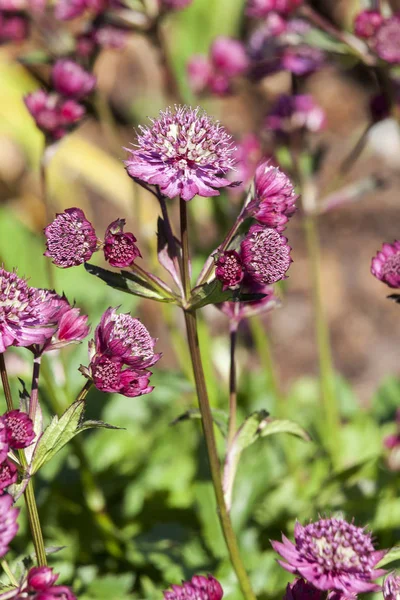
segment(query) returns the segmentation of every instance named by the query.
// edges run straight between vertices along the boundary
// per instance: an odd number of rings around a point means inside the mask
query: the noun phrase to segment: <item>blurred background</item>
[[[285,436],[260,441],[244,453],[234,493],[233,519],[258,598],[280,598],[290,577],[277,565],[268,539],[277,539],[282,531],[291,532],[296,518],[302,521],[338,511],[373,529],[382,548],[396,543],[400,527],[399,457],[383,445],[384,437],[396,432],[395,413],[399,403],[398,328],[399,306],[385,298],[389,291],[369,273],[371,259],[383,242],[398,238],[400,138],[397,122],[388,118],[370,128],[359,160],[344,178],[343,186],[374,173],[385,185],[319,217],[321,248],[323,301],[329,325],[335,371],[335,390],[343,418],[335,460],[324,447],[318,422],[321,415],[312,290],[301,209],[292,219],[286,232],[295,259],[283,288],[283,307],[239,328],[238,375],[240,416],[265,407],[273,416],[288,416],[310,431],[314,440],[308,444]],[[64,450],[40,473],[36,486],[47,545],[64,547],[52,557],[52,563],[73,586],[80,600],[147,598],[160,598],[162,588],[200,572],[210,572],[221,579],[228,599],[241,599],[219,530],[199,422],[169,423],[196,404],[183,324],[178,310],[121,294],[85,272],[83,266],[68,270],[54,269],[56,292],[63,292],[87,314],[94,328],[106,307],[119,306],[144,320],[164,357],[154,371],[155,390],[151,395],[135,399],[89,392],[87,414],[126,429],[83,434],[80,444]],[[48,194],[51,213],[73,206],[81,207],[101,237],[107,225],[118,217],[127,219],[127,231],[134,232],[147,265],[157,272],[155,231],[158,208],[156,199],[129,179],[124,170],[125,147],[135,143],[137,127],[174,102],[199,103],[237,138],[260,131],[265,115],[278,97],[292,88],[291,74],[283,71],[254,82],[240,82],[228,97],[195,97],[189,86],[185,65],[194,54],[206,54],[216,35],[245,38],[249,29],[242,0],[194,0],[191,6],[164,18],[161,41],[141,33],[130,34],[122,50],[103,50],[94,65],[97,78],[96,115],[89,116],[79,128],[60,142],[48,167]],[[39,86],[33,73],[46,76],[46,65],[33,69],[29,58],[21,65],[20,54],[32,57],[37,39],[20,46],[6,45],[0,48],[0,256],[7,270],[15,267],[36,286],[48,286],[42,231],[47,219],[41,198],[39,172],[43,140],[23,102],[23,96]],[[325,159],[318,177],[320,188],[328,188],[339,163],[347,156],[370,121],[371,78],[363,65],[330,60],[302,84],[302,93],[310,93],[326,113],[327,127],[316,135]],[[217,246],[241,207],[242,197],[224,192],[218,198],[195,198],[190,204],[194,267],[198,272],[209,252]],[[209,306],[201,312],[200,335],[212,406],[223,410],[227,406],[229,359],[228,320],[217,309]],[[73,400],[83,383],[77,367],[87,363],[87,343],[47,358],[41,391],[47,413],[60,412]],[[361,2],[320,0],[310,4],[340,28],[350,29]],[[6,357],[16,394],[20,377],[29,385],[31,367],[27,351],[14,351]],[[26,523],[15,541],[15,560],[26,551]],[[160,54],[160,44],[166,54],[169,77]],[[48,37],[58,35],[49,26]]]

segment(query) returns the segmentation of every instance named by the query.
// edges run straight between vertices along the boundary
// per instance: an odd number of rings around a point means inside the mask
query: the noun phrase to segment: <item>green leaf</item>
[[[85,263],[85,268],[87,272],[98,277],[111,287],[130,294],[162,302],[175,302],[175,297],[164,294],[157,288],[150,286],[152,285],[135,274],[127,271],[122,271],[119,273],[113,272],[89,263]]]
[[[215,279],[210,282],[198,287],[194,288],[190,301],[190,308],[195,310],[210,304],[219,304],[226,301],[234,301],[249,302],[259,300],[265,297],[265,294],[242,294],[238,291],[233,291],[229,289],[223,291],[221,281]]]
[[[387,553],[376,566],[376,568],[382,568],[391,563],[400,560],[400,546],[396,546],[392,548],[391,548]]]
[[[225,439],[227,435],[227,428],[228,416],[226,412],[221,410],[213,410],[212,415],[213,421],[218,428]],[[173,420],[169,425],[173,426],[184,421],[196,419],[201,419],[201,414],[199,409],[190,409]]]
[[[238,430],[234,438],[226,457],[224,468],[223,483],[225,497],[228,508],[230,508],[232,503],[232,494],[234,482],[240,458],[243,450],[252,444],[260,438],[279,433],[288,433],[309,441],[310,437],[304,429],[294,422],[287,420],[275,420],[269,417],[269,413],[263,409],[250,415],[244,422]]]
[[[31,474],[33,475],[67,444],[69,441],[79,433],[90,428],[101,428],[120,429],[99,421],[90,421],[82,422],[85,406],[85,400],[74,402],[59,419],[56,415],[39,440],[35,450],[31,467]]]

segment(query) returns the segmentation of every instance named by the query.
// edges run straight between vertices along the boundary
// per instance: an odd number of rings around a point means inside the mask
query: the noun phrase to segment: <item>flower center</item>
[[[400,276],[400,252],[397,253],[388,257],[384,262],[382,270],[384,275],[393,275]]]

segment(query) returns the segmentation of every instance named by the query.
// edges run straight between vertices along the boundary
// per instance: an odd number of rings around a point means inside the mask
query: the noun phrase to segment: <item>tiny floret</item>
[[[286,278],[286,273],[290,266],[291,262],[290,253],[291,249],[287,242],[287,239],[279,234],[275,229],[264,227],[260,225],[253,225],[241,245],[241,256],[245,270],[249,276],[257,282],[264,285],[269,285]]]
[[[230,181],[224,177],[233,166],[233,148],[230,136],[218,122],[214,122],[201,110],[183,106],[161,112],[159,118],[152,121],[152,126],[148,128],[141,127],[141,134],[138,138],[138,149],[128,149],[130,156],[125,162],[129,176],[160,187],[162,193],[171,198],[178,196],[187,201],[191,200],[196,194],[207,197],[219,195],[218,188],[230,185]]]
[[[19,509],[13,507],[13,498],[7,494],[2,495],[4,496],[0,496],[0,557],[3,557],[8,551],[8,547],[10,543],[15,536],[18,530],[17,518],[19,513]]]
[[[111,266],[119,268],[125,268],[131,266],[135,260],[137,258],[141,256],[139,249],[136,244],[136,237],[131,233],[123,231],[125,224],[125,219],[117,219],[109,225],[105,233],[104,246],[104,256]]]
[[[372,260],[371,267],[371,273],[378,279],[392,288],[400,288],[400,241],[395,240],[393,244],[383,243],[382,248]]]
[[[236,288],[244,278],[244,270],[240,256],[235,250],[229,250],[222,253],[217,260],[215,274],[217,279],[221,281],[223,285],[223,290],[230,288]]]
[[[183,585],[172,585],[170,590],[164,591],[164,600],[221,600],[224,593],[221,585],[215,578],[210,575],[207,577],[196,575],[190,581],[181,583]]]
[[[98,247],[98,242],[95,231],[92,225],[86,218],[83,211],[78,208],[70,208],[61,213],[57,214],[55,220],[46,227],[45,231],[47,250],[44,255],[50,257],[55,265],[62,268],[66,268],[79,265],[89,260]]]
[[[387,551],[375,551],[372,541],[372,536],[363,529],[342,519],[328,518],[303,526],[296,522],[294,534],[295,542],[293,543],[283,535],[283,542],[272,542],[273,549],[285,560],[279,562],[283,568],[301,577],[320,590],[343,593],[347,598],[356,593],[378,591],[382,588],[373,581],[385,573],[384,570],[375,568]]]

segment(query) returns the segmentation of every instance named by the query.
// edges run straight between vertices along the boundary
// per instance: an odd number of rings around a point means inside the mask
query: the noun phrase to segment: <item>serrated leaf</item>
[[[382,568],[391,563],[400,560],[400,546],[396,546],[392,548],[391,548],[376,566],[376,568]]]
[[[116,273],[89,263],[85,263],[84,265],[87,272],[97,277],[98,277],[111,287],[130,294],[162,302],[174,302],[175,300],[171,289],[171,295],[163,294],[157,289],[153,288],[149,283],[133,273],[126,271],[121,271],[120,273]]]
[[[114,427],[100,421],[83,421],[83,417],[85,406],[85,401],[81,400],[74,403],[68,408],[60,418],[55,416],[40,438],[35,450],[31,467],[31,474],[33,475],[70,441],[74,437],[81,432],[90,428],[106,428],[119,429],[118,427]]]
[[[263,409],[252,414],[246,419],[238,430],[227,453],[224,467],[223,484],[225,499],[229,510],[232,503],[232,494],[234,482],[240,458],[243,451],[249,446],[262,437],[279,433],[288,433],[309,441],[310,438],[306,431],[297,424],[288,420],[276,420],[269,418],[269,413]]]
[[[225,439],[227,435],[227,430],[228,416],[226,412],[221,410],[212,410],[212,415],[213,421],[220,431]],[[180,415],[170,423],[171,427],[179,423],[189,420],[197,419],[201,419],[201,414],[199,409],[191,409]]]

